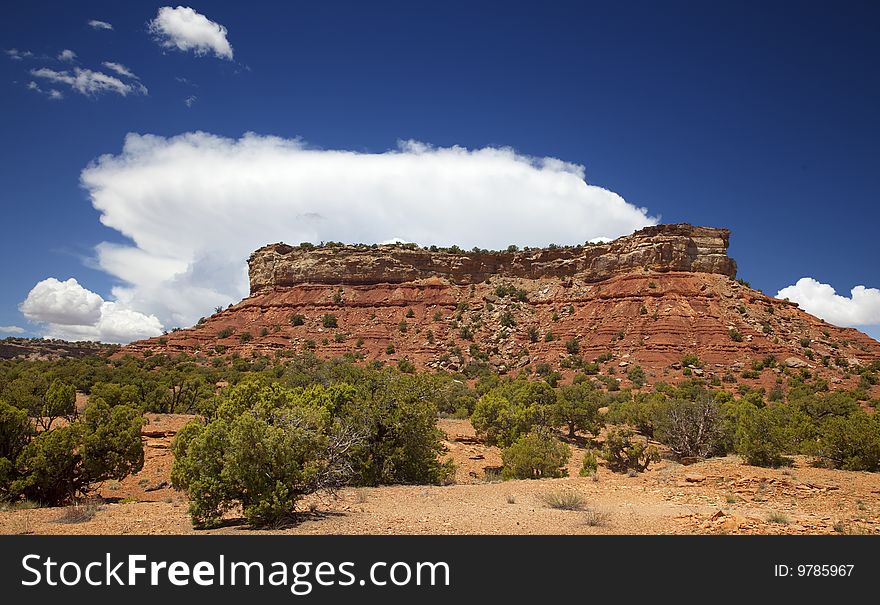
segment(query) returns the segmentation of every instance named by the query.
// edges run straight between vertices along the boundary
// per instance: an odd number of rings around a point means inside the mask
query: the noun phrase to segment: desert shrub
[[[789,396],[789,400],[814,421],[819,422],[825,418],[836,416],[847,416],[861,409],[858,403],[851,393],[844,391],[836,391],[828,393],[814,393],[799,388]]]
[[[0,399],[0,500],[9,498],[11,489],[11,483],[15,476],[15,462],[21,452],[27,445],[34,433],[33,427],[26,411],[12,406]]]
[[[598,458],[596,452],[593,450],[588,450],[585,454],[580,472],[580,476],[591,476],[597,472],[598,468]]]
[[[636,388],[641,388],[645,384],[646,380],[646,376],[644,371],[641,366],[637,365],[630,369],[627,374],[628,379],[631,381]]]
[[[119,480],[143,467],[143,451],[140,433],[143,418],[139,410],[123,405],[111,407],[100,399],[89,405],[79,420],[66,426],[41,433],[33,438],[22,450],[15,463],[14,478],[8,489],[16,497],[20,496],[48,505],[59,505],[73,500],[76,496],[87,492],[90,484],[110,479]]]
[[[327,313],[322,316],[322,326],[325,328],[337,328],[338,322],[337,318],[335,314]]]
[[[58,379],[50,380],[49,376],[37,371],[26,371],[19,377],[9,382],[3,390],[3,395],[10,405],[25,411],[44,430],[49,430],[56,419],[63,417],[71,417],[75,410],[75,387]]]
[[[682,366],[692,366],[700,369],[703,365],[700,359],[694,354],[686,354],[681,361]]]
[[[625,472],[631,470],[639,472],[646,470],[650,463],[660,460],[659,453],[655,447],[649,445],[646,439],[633,440],[633,431],[620,426],[609,431],[606,437],[602,452],[602,456],[609,468],[618,472]]]
[[[305,316],[301,314],[293,314],[290,318],[290,324],[293,326],[300,326],[304,325],[305,321]]]
[[[677,399],[670,400],[656,420],[655,436],[662,443],[667,446],[677,455],[683,457],[706,457],[713,454],[723,453],[723,431],[719,406],[712,398],[707,397],[701,401],[693,401]]]
[[[350,475],[350,466],[341,454],[344,448],[334,446],[328,431],[326,410],[306,405],[292,405],[273,409],[270,414],[248,411],[236,417],[222,416],[205,425],[193,422],[180,432],[174,442],[175,461],[172,472],[172,480],[175,488],[188,490],[190,501],[189,512],[196,525],[211,525],[219,521],[223,512],[240,502],[245,519],[254,524],[276,523],[293,513],[295,504],[299,498],[320,488],[341,485]]]
[[[823,420],[818,426],[815,441],[811,441],[806,451],[815,455],[821,464],[834,468],[862,471],[880,471],[880,416],[857,411],[845,417],[839,416],[831,416]]]
[[[576,431],[584,431],[594,435],[598,433],[604,423],[599,410],[604,404],[604,399],[602,393],[594,389],[590,383],[586,382],[562,386],[557,393],[557,397],[552,413],[556,424],[566,424],[569,436],[574,438]]]
[[[567,352],[571,355],[577,355],[580,351],[580,344],[578,338],[572,338],[566,341],[565,345]]]
[[[230,337],[234,332],[234,329],[231,327],[226,327],[218,331],[217,336],[217,337],[221,339]]]
[[[407,318],[414,318],[415,316],[414,310],[411,307],[407,309],[406,314],[405,314]]]
[[[534,343],[538,342],[539,337],[539,333],[537,327],[531,326],[527,329],[527,333],[530,343]]]
[[[339,407],[339,418],[364,429],[368,438],[353,453],[354,469],[353,482],[360,485],[373,485],[399,483],[410,484],[440,484],[452,482],[454,469],[451,462],[440,462],[439,457],[444,451],[442,432],[436,427],[437,407],[435,403],[438,389],[432,377],[425,375],[409,375],[391,370],[385,370],[369,377],[368,384],[357,389],[352,397]]]
[[[493,391],[481,397],[477,402],[471,417],[471,422],[476,432],[488,445],[509,446],[522,435],[530,431],[535,424],[538,416],[538,411],[535,405],[527,405],[511,401],[500,393]]]
[[[503,470],[501,475],[505,479],[536,479],[566,476],[565,465],[569,462],[570,450],[567,446],[545,432],[531,432],[518,438],[502,451]]]
[[[729,336],[732,341],[737,342],[742,342],[743,338],[742,334],[735,328],[729,328]]]
[[[583,509],[585,505],[584,499],[579,493],[569,490],[560,490],[546,494],[543,499],[546,505],[551,508],[559,510],[577,511]]]
[[[771,406],[757,407],[744,400],[730,406],[726,412],[732,436],[733,447],[750,465],[772,467],[784,465],[790,462],[784,455],[799,451],[801,443],[810,437],[812,425],[808,416],[791,404],[776,404]]]
[[[651,393],[638,394],[633,397],[619,398],[610,403],[605,419],[611,424],[624,424],[632,426],[640,433],[649,437],[654,435],[657,420],[663,412],[664,408],[668,405],[668,399],[664,394],[655,392]]]
[[[499,383],[484,394],[477,402],[471,420],[476,432],[490,445],[508,446],[520,436],[531,431],[534,426],[546,426],[552,422],[553,408],[557,401],[556,392],[547,382],[520,380]]]
[[[252,337],[251,333],[246,331],[247,332],[243,332],[239,335],[239,339],[241,343],[245,343],[251,341]]]

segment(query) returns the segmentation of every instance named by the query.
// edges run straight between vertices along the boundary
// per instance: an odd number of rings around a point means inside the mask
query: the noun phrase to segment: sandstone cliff
[[[880,343],[855,330],[832,326],[785,301],[774,299],[733,280],[737,265],[726,255],[729,231],[684,225],[659,225],[605,244],[511,252],[437,252],[406,246],[328,246],[312,249],[276,244],[259,249],[249,258],[251,296],[201,322],[197,326],[129,345],[117,355],[188,354],[208,359],[286,357],[308,351],[323,357],[351,356],[355,359],[395,364],[407,361],[420,368],[467,372],[486,366],[497,372],[558,371],[570,376],[598,357],[600,376],[628,384],[627,369],[641,364],[650,384],[660,380],[672,383],[694,374],[732,389],[744,384],[774,389],[787,362],[791,372],[807,371],[826,379],[835,388],[856,386],[859,376],[846,368],[880,360]],[[756,370],[752,365],[773,355],[780,365]],[[699,357],[702,367],[682,368],[684,355]]]
[[[661,272],[678,271],[716,273],[732,277],[736,274],[736,263],[727,256],[729,230],[677,224],[649,227],[608,243],[571,247],[546,248],[507,252],[476,251],[472,252],[433,251],[422,248],[394,245],[372,246],[295,247],[280,243],[266,246],[254,252],[248,260],[251,294],[273,287],[286,287],[308,283],[364,285],[411,282],[436,276],[456,284],[470,284],[483,282],[492,277],[535,279],[548,278],[578,278],[587,282],[596,282],[637,269]]]

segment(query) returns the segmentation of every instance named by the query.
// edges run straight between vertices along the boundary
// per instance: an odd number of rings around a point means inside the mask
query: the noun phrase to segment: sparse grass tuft
[[[514,495],[510,495],[510,494],[506,496],[506,500],[508,504],[515,504],[516,500]]]
[[[80,503],[65,507],[62,515],[54,522],[72,524],[87,522],[94,518],[100,507],[95,503]]]
[[[14,501],[0,501],[0,512],[9,512],[23,510],[29,510],[39,508],[39,504],[30,500],[16,500]]]
[[[573,511],[583,509],[584,505],[584,501],[581,495],[572,491],[561,491],[563,490],[549,493],[544,496],[544,502],[548,507],[561,510],[569,510]]]
[[[790,518],[784,513],[776,511],[771,511],[766,518],[769,523],[781,524],[786,525],[790,522]]]
[[[585,524],[591,527],[597,527],[606,525],[609,519],[610,515],[604,511],[590,510],[585,513]]]

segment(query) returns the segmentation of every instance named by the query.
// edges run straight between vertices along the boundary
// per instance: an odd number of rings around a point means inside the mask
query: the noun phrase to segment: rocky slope
[[[646,369],[648,382],[677,380],[690,373],[737,383],[774,385],[780,368],[753,371],[752,363],[772,355],[784,366],[824,375],[833,385],[854,386],[846,366],[880,361],[880,343],[855,330],[835,327],[798,309],[795,304],[769,297],[734,280],[736,265],[727,255],[728,230],[661,224],[605,244],[505,252],[433,251],[405,246],[328,246],[313,248],[274,244],[257,250],[249,259],[251,296],[189,329],[128,345],[119,354],[187,353],[215,357],[233,354],[281,356],[309,350],[327,358],[351,353],[359,359],[398,363],[405,359],[420,367],[455,371],[483,363],[502,373],[521,369],[573,371],[580,364],[601,356],[600,372],[622,378],[636,364]],[[684,355],[695,355],[701,363],[692,368],[680,367]]]

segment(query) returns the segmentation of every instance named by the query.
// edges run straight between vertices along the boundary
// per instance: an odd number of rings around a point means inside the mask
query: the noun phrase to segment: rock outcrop
[[[855,387],[859,376],[846,368],[880,361],[880,343],[855,330],[835,327],[798,309],[797,305],[768,296],[734,280],[736,264],[726,255],[729,231],[684,225],[659,225],[605,244],[505,252],[442,252],[410,246],[350,246],[295,247],[277,243],[257,250],[249,259],[251,295],[239,303],[199,322],[197,326],[129,345],[116,355],[189,354],[207,359],[267,357],[281,359],[307,351],[326,358],[348,355],[357,360],[396,364],[406,360],[420,368],[468,373],[487,367],[499,372],[560,372],[567,377],[599,359],[598,374],[607,381],[627,380],[629,369],[641,365],[649,382],[674,382],[693,375],[733,389],[743,384],[773,389],[784,372],[808,372],[826,379],[832,388]],[[685,354],[698,357],[701,365],[690,368],[681,363]],[[763,367],[769,355],[779,361],[774,367]],[[872,397],[880,396],[880,385],[872,387]]]
[[[587,282],[596,282],[638,269],[660,272],[677,271],[715,273],[731,277],[736,274],[736,263],[727,256],[729,230],[675,224],[649,227],[607,243],[570,247],[559,247],[499,252],[479,251],[465,252],[437,251],[411,246],[392,245],[362,246],[292,246],[281,243],[266,246],[254,252],[248,260],[251,295],[270,288],[310,283],[359,285],[397,284],[435,277],[460,285],[480,283],[494,276],[529,279],[556,278],[578,278]]]

